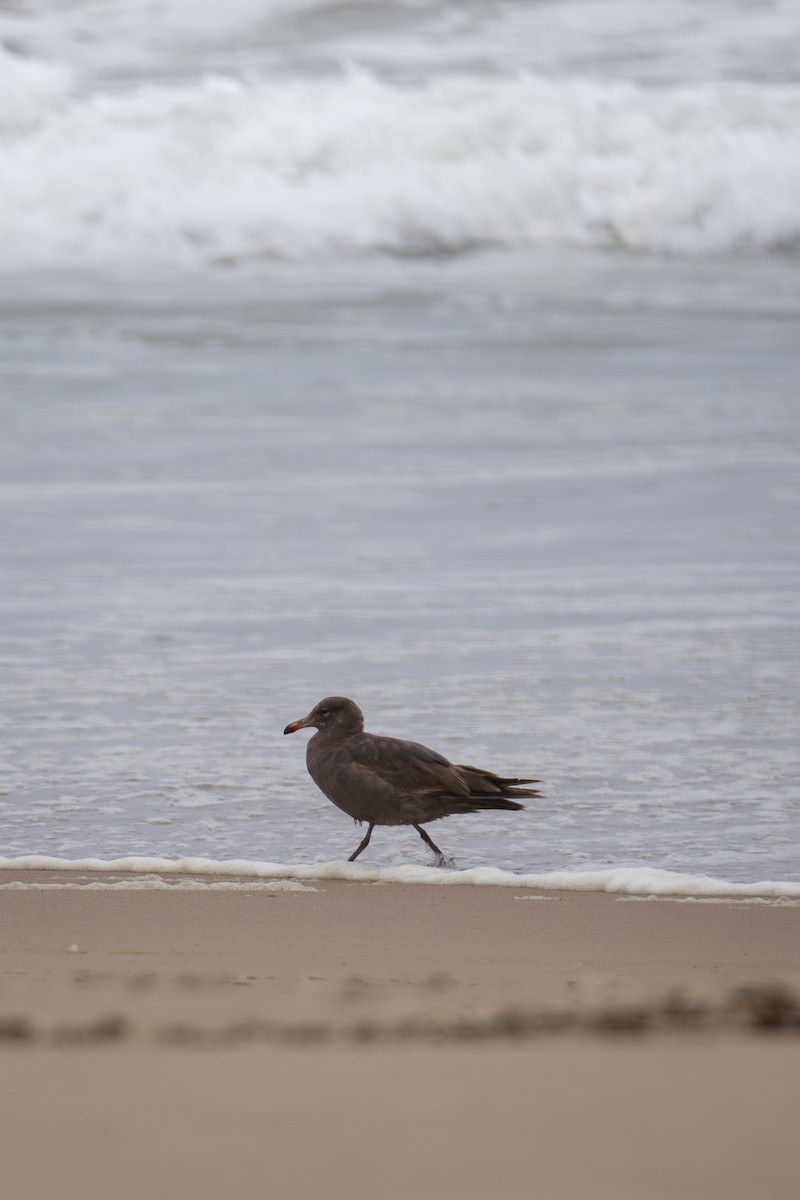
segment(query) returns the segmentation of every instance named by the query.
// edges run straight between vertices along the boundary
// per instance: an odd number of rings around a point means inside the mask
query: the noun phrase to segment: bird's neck
[[[317,730],[308,743],[309,748],[313,745],[315,750],[321,749],[339,744],[348,738],[363,731],[357,723],[351,725],[339,724]]]

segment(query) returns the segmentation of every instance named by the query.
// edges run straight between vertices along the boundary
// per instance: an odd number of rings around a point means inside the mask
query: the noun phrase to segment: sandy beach
[[[626,898],[590,893],[358,883],[263,884],[230,891],[157,886],[157,880],[76,878],[27,871],[3,873],[0,1008],[4,1081],[0,1143],[8,1196],[133,1197],[156,1186],[212,1197],[236,1187],[289,1197],[637,1197],[766,1197],[792,1194],[800,1182],[794,1136],[800,1088],[800,909],[795,904]]]

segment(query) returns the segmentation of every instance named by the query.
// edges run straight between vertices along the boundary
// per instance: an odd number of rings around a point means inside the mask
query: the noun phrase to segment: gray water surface
[[[327,693],[351,694],[365,710],[368,728],[425,741],[455,760],[542,778],[547,797],[523,813],[454,818],[432,831],[460,866],[494,865],[522,871],[637,864],[705,872],[736,880],[798,879],[798,400],[800,301],[791,257],[683,262],[618,254],[496,254],[487,250],[449,261],[386,260],[114,279],[82,274],[21,278],[0,308],[2,639],[0,854],[243,857],[298,863],[347,856],[360,834],[318,794],[305,772],[302,734],[283,739],[282,727]],[[380,830],[368,849],[373,864],[429,860],[414,831]]]

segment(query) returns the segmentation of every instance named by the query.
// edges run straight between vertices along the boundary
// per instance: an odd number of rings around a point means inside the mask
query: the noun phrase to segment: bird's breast
[[[385,795],[386,787],[379,777],[366,766],[356,760],[353,747],[348,747],[347,742],[332,744],[317,741],[318,735],[309,741],[307,748],[307,768],[314,782],[331,802],[356,820],[380,824],[400,823],[390,798]]]

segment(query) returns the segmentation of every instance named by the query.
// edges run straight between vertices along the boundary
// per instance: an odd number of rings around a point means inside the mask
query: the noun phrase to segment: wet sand
[[[323,882],[298,890],[112,890],[84,885],[109,881],[87,876],[68,888],[0,890],[0,1047],[4,1075],[0,1146],[9,1196],[130,1197],[174,1187],[212,1198],[233,1187],[289,1197],[632,1197],[771,1197],[795,1193],[800,1182],[794,1139],[800,1089],[800,906],[743,902],[651,901],[583,893],[532,893],[528,890]],[[51,885],[60,878],[23,872],[16,880]]]

